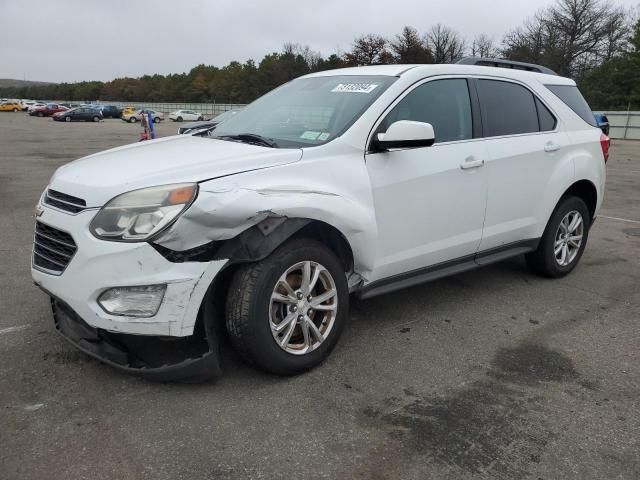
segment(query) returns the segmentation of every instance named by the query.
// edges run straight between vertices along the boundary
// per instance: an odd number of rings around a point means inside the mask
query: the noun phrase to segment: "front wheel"
[[[160,122],[160,118],[159,117],[155,117],[154,119],[153,117],[153,123],[158,123]]]
[[[93,122],[99,122],[100,118],[98,116],[94,116],[93,118]]]
[[[561,200],[548,223],[536,251],[526,255],[527,263],[533,271],[546,277],[558,278],[566,275],[572,271],[580,260],[586,246],[591,221],[591,217],[587,206],[581,198],[573,196],[568,196]]]
[[[299,238],[286,242],[263,261],[241,266],[233,277],[227,298],[226,313],[226,324],[233,345],[245,361],[265,371],[279,375],[294,375],[312,368],[322,362],[334,348],[345,325],[348,313],[349,294],[344,268],[330,249],[315,240]]]
[[[182,122],[183,120],[184,119],[180,116],[178,117],[177,117],[176,121],[178,122]]]
[[[37,115],[37,116],[41,118],[45,115],[41,112],[38,112]]]
[[[65,121],[67,122],[71,122],[71,118],[72,117],[68,116],[66,118],[65,116]]]
[[[13,110],[14,114],[16,112],[18,112],[18,110],[19,109],[15,108]]]
[[[130,122],[128,123],[136,123],[137,120],[135,116],[131,117],[130,117],[128,121]]]

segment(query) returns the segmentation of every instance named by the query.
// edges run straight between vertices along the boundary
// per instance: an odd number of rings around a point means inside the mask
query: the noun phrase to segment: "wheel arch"
[[[349,272],[353,270],[354,266],[354,255],[352,247],[346,237],[335,227],[325,222],[318,220],[310,220],[310,222],[297,232],[293,237],[302,237],[317,240],[324,244],[335,254],[342,264],[345,272]]]
[[[576,196],[582,199],[586,204],[589,210],[590,215],[592,220],[594,218],[598,201],[598,193],[595,185],[589,180],[583,179],[575,182],[569,187],[564,192],[556,204],[556,207],[562,200],[568,196]]]
[[[304,218],[269,217],[243,231],[234,237],[226,240],[214,241],[205,244],[185,251],[178,251],[165,247],[158,243],[150,243],[153,247],[169,261],[179,263],[190,261],[208,262],[215,260],[228,260],[225,269],[237,264],[257,262],[267,257],[280,246],[292,238],[309,238],[319,241],[324,244],[338,257],[346,272],[352,271],[354,267],[354,251],[346,236],[337,228],[321,220]]]
[[[227,258],[227,262],[211,280],[207,292],[202,301],[200,308],[204,308],[204,303],[209,302],[216,306],[217,312],[216,323],[221,322],[225,315],[225,301],[235,272],[244,264],[260,261],[267,257],[281,245],[294,238],[309,238],[323,243],[334,253],[341,263],[346,273],[353,271],[354,265],[354,255],[353,250],[345,235],[335,227],[321,220],[305,218],[288,218],[266,236],[261,233],[262,229],[259,224],[249,228],[236,237],[222,242],[215,242],[184,252],[175,252],[152,242],[152,246],[167,259],[174,262],[195,261],[211,261],[236,254],[236,258]],[[261,239],[266,239],[272,235],[275,240],[271,242]],[[253,258],[242,258],[247,254]]]

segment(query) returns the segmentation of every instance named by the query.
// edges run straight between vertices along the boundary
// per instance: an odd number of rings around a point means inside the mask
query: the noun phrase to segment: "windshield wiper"
[[[262,145],[272,148],[279,148],[278,144],[272,139],[262,136],[258,134],[250,133],[240,133],[242,134],[228,135],[224,135],[214,136],[211,138],[228,139],[234,141],[238,141],[246,143]]]

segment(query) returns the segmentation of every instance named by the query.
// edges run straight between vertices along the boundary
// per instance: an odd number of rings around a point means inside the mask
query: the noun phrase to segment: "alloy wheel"
[[[583,241],[584,229],[584,222],[582,216],[576,209],[566,214],[560,223],[555,236],[554,247],[554,255],[557,263],[561,266],[567,266],[572,263],[578,254]]]
[[[272,335],[279,347],[288,353],[296,355],[302,355],[315,350],[324,342],[334,325],[338,311],[338,296],[335,282],[329,271],[319,263],[311,261],[303,261],[295,264],[287,269],[277,281],[272,292],[270,304],[270,327]]]

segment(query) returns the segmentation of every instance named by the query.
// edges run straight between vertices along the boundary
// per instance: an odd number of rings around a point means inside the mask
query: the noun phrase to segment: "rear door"
[[[435,144],[430,147],[391,150],[384,152],[369,152],[366,156],[366,163],[372,187],[378,231],[378,257],[375,275],[376,279],[407,272],[473,255],[480,245],[485,210],[487,182],[484,164],[487,155],[484,143],[479,134],[479,112],[466,78],[440,78],[426,81],[414,87],[393,105],[374,131],[384,133],[392,123],[401,120],[413,120],[432,124],[435,134]]]
[[[545,193],[560,160],[568,147],[568,140],[565,133],[559,131],[557,117],[548,106],[525,85],[514,81],[494,78],[477,78],[476,82],[483,120],[483,131],[489,154],[487,165],[488,191],[486,216],[480,252],[528,240],[534,240],[540,235],[537,215],[541,195]]]

